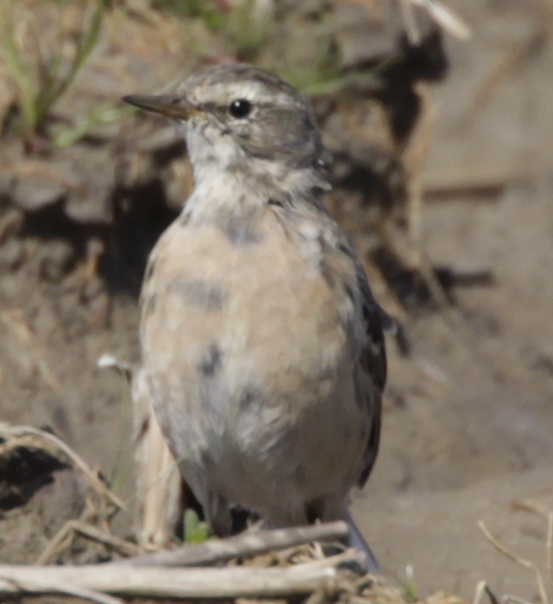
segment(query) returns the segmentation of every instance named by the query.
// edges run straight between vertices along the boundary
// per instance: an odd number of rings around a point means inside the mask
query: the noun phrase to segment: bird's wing
[[[371,424],[363,458],[362,466],[357,486],[362,487],[366,482],[374,464],[377,456],[379,446],[381,422],[381,400],[387,376],[387,365],[384,334],[384,328],[391,328],[393,321],[378,304],[372,294],[363,268],[360,261],[357,261],[357,281],[360,294],[363,330],[366,337],[362,345],[359,357],[357,370],[360,387],[363,391],[361,395],[363,404],[371,405],[370,413]]]
[[[344,293],[353,303],[352,330],[350,334],[353,344],[351,350],[355,360],[355,375],[357,394],[360,406],[365,406],[370,424],[358,481],[360,487],[364,485],[371,471],[377,456],[380,436],[381,414],[381,400],[387,376],[387,366],[384,335],[384,331],[393,332],[396,324],[378,304],[372,294],[362,262],[348,238],[331,218],[324,218],[324,209],[320,205],[316,207],[320,213],[319,220],[325,223],[322,240],[326,240],[326,260],[327,266],[334,257],[334,272],[341,277]]]

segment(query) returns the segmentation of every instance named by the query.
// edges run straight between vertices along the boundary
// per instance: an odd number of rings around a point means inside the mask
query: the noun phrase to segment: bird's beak
[[[155,112],[173,118],[184,120],[188,119],[191,115],[197,115],[203,112],[196,108],[187,100],[182,96],[160,95],[152,96],[130,95],[122,98],[125,102],[145,110]]]

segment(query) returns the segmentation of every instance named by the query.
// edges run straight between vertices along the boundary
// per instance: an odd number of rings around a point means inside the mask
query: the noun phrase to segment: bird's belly
[[[261,241],[221,246],[220,233],[206,231],[189,234],[181,246],[179,263],[156,264],[152,284],[145,284],[141,335],[145,368],[149,375],[156,407],[176,454],[184,461],[183,467],[204,473],[210,488],[234,502],[263,511],[269,498],[291,505],[328,493],[346,490],[355,481],[369,423],[356,398],[347,333],[337,314],[336,292],[302,253],[296,243],[276,234],[264,233]],[[148,295],[157,295],[152,309],[148,309]],[[173,241],[160,241],[161,245],[174,245]],[[164,250],[163,257],[175,257]]]

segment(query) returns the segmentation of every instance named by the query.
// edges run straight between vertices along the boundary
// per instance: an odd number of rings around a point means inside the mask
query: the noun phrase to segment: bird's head
[[[299,93],[271,72],[246,64],[226,64],[211,67],[191,76],[180,85],[174,94],[158,96],[133,95],[124,97],[125,101],[138,107],[174,118],[184,125],[184,133],[196,180],[213,176],[214,171],[234,174],[245,181],[289,180],[297,185],[296,180],[304,178],[314,186],[324,186],[326,182],[323,167],[323,150],[313,111],[307,97]]]

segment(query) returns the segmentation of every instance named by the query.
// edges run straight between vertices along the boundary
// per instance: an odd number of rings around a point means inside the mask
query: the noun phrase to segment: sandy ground
[[[533,572],[500,557],[484,539],[475,523],[483,518],[491,530],[518,553],[544,567],[545,525],[511,512],[512,500],[525,496],[551,504],[553,493],[553,376],[550,363],[553,342],[551,265],[553,261],[552,160],[549,148],[553,126],[550,110],[551,82],[545,75],[553,65],[553,49],[543,5],[508,2],[502,12],[492,2],[482,13],[476,3],[457,3],[456,8],[474,24],[474,38],[469,45],[450,42],[452,70],[450,79],[434,91],[435,126],[425,178],[429,189],[447,182],[459,184],[457,192],[426,202],[424,209],[423,245],[433,263],[494,270],[494,283],[492,287],[457,290],[458,306],[452,311],[416,319],[411,326],[415,354],[408,361],[392,356],[381,456],[366,494],[355,501],[355,509],[388,572],[404,577],[407,563],[414,567],[414,583],[424,591],[445,587],[470,598],[477,580],[486,579],[497,593],[516,593],[531,600],[537,594]],[[475,185],[472,192],[462,189],[468,182]]]
[[[409,314],[406,324],[414,352],[402,358],[390,340],[390,379],[386,397],[381,454],[365,493],[354,495],[354,511],[386,573],[405,582],[407,565],[412,565],[418,595],[445,588],[471,599],[477,580],[486,579],[497,594],[514,593],[532,602],[537,593],[533,573],[500,556],[484,539],[476,524],[479,518],[510,547],[543,567],[545,560],[545,523],[535,516],[512,511],[512,500],[528,496],[553,507],[553,324],[551,317],[553,286],[550,270],[553,260],[552,156],[549,149],[553,131],[551,114],[553,51],[550,15],[540,1],[478,2],[450,2],[474,26],[474,39],[467,43],[447,41],[453,63],[449,79],[431,91],[435,117],[424,181],[429,192],[423,211],[421,246],[434,264],[493,271],[493,286],[455,289],[456,305],[440,312]],[[136,337],[137,315],[135,299],[123,293],[112,294],[109,324],[97,323],[89,310],[81,312],[82,288],[78,273],[70,285],[40,276],[59,265],[59,240],[37,240],[30,231],[19,247],[1,253],[0,324],[3,342],[0,353],[1,416],[4,421],[50,426],[93,466],[99,465],[107,476],[115,475],[126,497],[134,492],[129,472],[129,403],[123,379],[95,366],[99,355],[108,352],[130,362],[137,359]],[[122,464],[113,463],[122,448]]]

